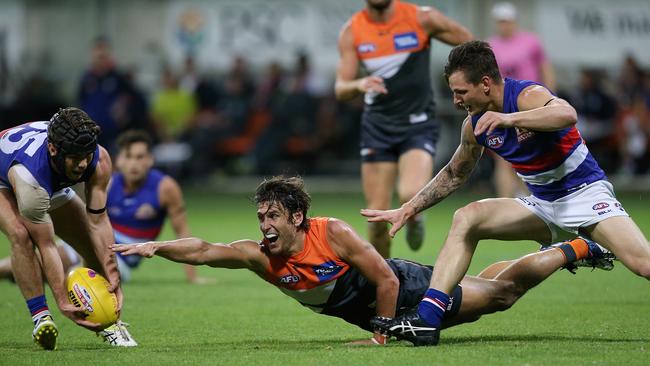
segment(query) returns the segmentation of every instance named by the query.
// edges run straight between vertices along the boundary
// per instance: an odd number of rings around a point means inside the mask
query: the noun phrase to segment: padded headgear
[[[97,140],[100,130],[99,126],[89,118],[86,113],[79,109],[73,107],[60,110],[51,118],[48,130],[48,141],[52,143],[57,149],[62,157],[70,154],[84,156],[94,152],[97,147]]]

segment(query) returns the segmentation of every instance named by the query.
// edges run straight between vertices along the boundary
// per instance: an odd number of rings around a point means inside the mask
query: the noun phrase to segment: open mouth
[[[276,242],[279,237],[278,234],[272,233],[267,233],[265,236],[269,243],[273,243]]]

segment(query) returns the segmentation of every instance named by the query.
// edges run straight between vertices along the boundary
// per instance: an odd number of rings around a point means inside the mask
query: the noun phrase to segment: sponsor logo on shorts
[[[504,145],[504,137],[500,135],[492,135],[487,138],[487,143],[489,148],[496,149]]]
[[[596,203],[592,208],[594,210],[601,210],[605,209],[609,207],[609,204],[605,202],[598,202],[600,203]]]
[[[279,282],[283,284],[294,284],[300,281],[300,277],[296,275],[294,275],[288,274],[290,275],[285,275],[281,277],[280,276]]]
[[[616,209],[617,208],[621,211],[625,212],[625,210],[619,202],[616,202],[615,205]]]
[[[409,32],[405,33],[397,34],[393,36],[394,46],[395,50],[400,51],[419,47],[419,41],[417,37],[415,32]]]
[[[358,46],[358,52],[362,54],[365,53],[375,52],[376,48],[375,44],[371,43],[363,43]]]
[[[612,212],[612,210],[610,209],[606,209],[608,210],[598,212],[598,215],[602,215]]]

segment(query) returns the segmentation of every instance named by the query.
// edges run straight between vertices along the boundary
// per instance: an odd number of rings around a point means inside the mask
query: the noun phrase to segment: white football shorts
[[[526,197],[516,198],[518,202],[531,211],[545,222],[551,231],[553,243],[563,240],[572,239],[579,234],[579,228],[592,225],[611,217],[620,216],[629,216],[615,196],[612,184],[604,180],[600,180],[586,186],[566,196],[551,202],[543,200],[531,195]]]

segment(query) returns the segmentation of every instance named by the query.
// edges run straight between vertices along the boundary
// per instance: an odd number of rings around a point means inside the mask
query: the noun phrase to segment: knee
[[[507,310],[513,306],[516,302],[524,293],[516,286],[514,282],[510,281],[497,281],[497,290],[493,297],[493,302],[495,305],[497,311],[503,311]]]
[[[450,231],[457,233],[471,233],[477,222],[478,222],[480,210],[482,209],[481,204],[477,202],[473,202],[455,211],[452,221],[452,225]]]
[[[30,239],[29,234],[26,228],[20,223],[16,223],[8,230],[7,235],[11,245],[13,251],[18,250],[23,250],[26,248],[30,248]]]

